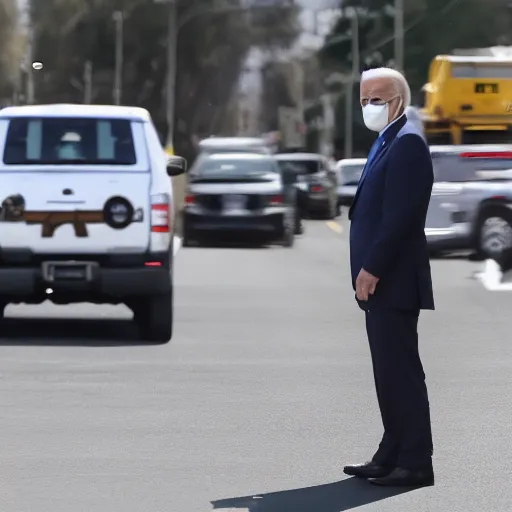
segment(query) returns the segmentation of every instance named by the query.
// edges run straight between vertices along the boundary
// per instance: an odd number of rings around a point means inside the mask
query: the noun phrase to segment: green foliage
[[[85,61],[91,61],[93,68],[93,103],[112,103],[115,60],[115,27],[112,14],[118,10],[124,12],[124,36],[123,103],[142,106],[149,109],[163,136],[166,130],[164,91],[165,87],[168,5],[150,0],[32,0],[32,11],[36,32],[35,58],[45,64],[44,72],[37,74],[36,97],[38,101],[62,101],[81,102],[83,98],[83,76]],[[192,134],[205,130],[215,130],[214,119],[221,119],[250,48],[255,45],[288,45],[296,35],[296,10],[290,7],[275,17],[270,10],[255,17],[240,9],[233,8],[219,10],[216,0],[178,0],[178,62],[176,112],[177,145],[186,144]]]
[[[19,35],[19,14],[16,0],[0,0],[0,104],[9,103],[11,99],[18,80],[22,54],[22,41]]]
[[[404,26],[405,30],[405,71],[414,93],[418,91],[427,79],[429,63],[437,54],[450,53],[454,48],[474,48],[491,46],[499,44],[512,44],[512,35],[509,29],[512,23],[512,11],[505,0],[411,0],[405,2]],[[394,35],[393,2],[388,0],[345,0],[343,4],[344,10],[350,7],[357,9],[359,22],[359,42],[362,66],[388,65],[392,64],[394,49]],[[352,46],[349,20],[342,15],[318,55],[323,65],[327,69],[347,70],[351,68]]]
[[[405,73],[410,84],[414,103],[421,104],[424,99],[420,88],[427,82],[430,62],[436,55],[451,53],[453,49],[485,47],[512,44],[512,34],[509,29],[512,24],[512,11],[507,0],[406,0],[404,18],[404,61]],[[394,35],[393,0],[344,0],[342,12],[347,14],[346,8],[355,8],[358,14],[359,26],[359,43],[361,68],[383,65],[393,65],[394,47]],[[347,16],[342,16],[326,39],[325,44],[318,54],[323,70],[347,72],[352,68],[352,40],[350,28],[351,23]],[[356,96],[354,105],[355,113],[354,141],[364,137],[359,105]],[[339,105],[337,128],[339,139],[343,138],[343,106]]]

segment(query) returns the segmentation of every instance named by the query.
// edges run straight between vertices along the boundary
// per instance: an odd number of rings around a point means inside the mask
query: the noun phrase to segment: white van
[[[172,265],[173,261],[173,222],[172,185],[170,177],[186,173],[186,162],[178,156],[167,160],[148,112],[144,109],[127,107],[58,104],[15,107],[0,109],[0,314],[9,303],[39,304],[46,300],[59,304],[82,302],[118,304],[123,303],[132,309],[144,340],[166,343],[172,337],[173,297]]]

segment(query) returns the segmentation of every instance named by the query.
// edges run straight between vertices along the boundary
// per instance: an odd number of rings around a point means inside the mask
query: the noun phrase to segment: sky
[[[334,9],[340,6],[340,0],[297,0],[297,3],[301,5],[302,11],[300,18],[302,27],[302,33],[293,48],[287,54],[288,57],[298,56],[305,53],[318,50],[337,19]],[[261,53],[258,49],[254,49],[249,56],[246,63],[246,71],[243,75],[240,81],[240,90],[246,97],[248,102],[252,104],[252,108],[257,109],[257,103],[260,97],[261,85],[261,76],[260,69],[264,59]]]

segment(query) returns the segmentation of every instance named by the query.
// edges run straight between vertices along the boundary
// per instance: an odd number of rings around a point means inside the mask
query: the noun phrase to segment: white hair
[[[403,74],[396,70],[391,68],[382,67],[367,70],[362,73],[361,77],[361,81],[369,79],[387,79],[392,82],[396,90],[396,93],[402,97],[404,109],[410,106],[411,102],[411,93],[409,85]]]

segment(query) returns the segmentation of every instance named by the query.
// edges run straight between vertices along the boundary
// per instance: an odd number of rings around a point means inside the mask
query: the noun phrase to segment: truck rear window
[[[452,75],[454,78],[477,79],[512,79],[512,68],[508,65],[494,66],[490,65],[454,64],[452,67]]]
[[[15,118],[10,120],[4,151],[3,162],[7,165],[126,165],[136,165],[136,157],[130,121],[121,119],[63,118]]]

